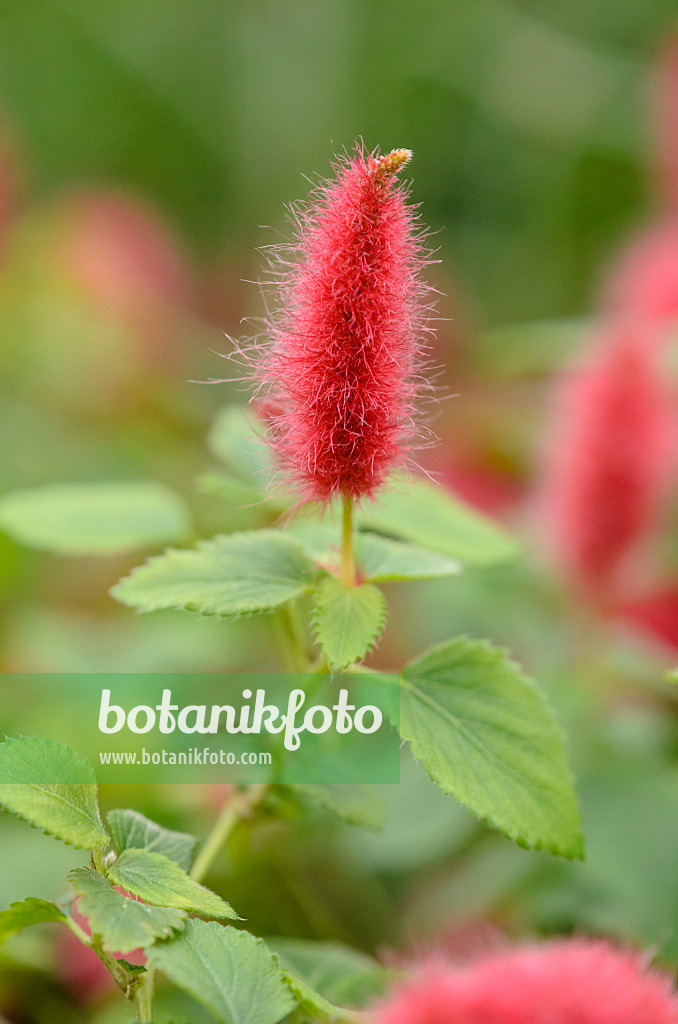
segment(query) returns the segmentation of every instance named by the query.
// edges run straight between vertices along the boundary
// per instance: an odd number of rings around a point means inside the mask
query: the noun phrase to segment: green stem
[[[279,610],[279,619],[282,628],[283,640],[287,649],[286,661],[290,669],[295,672],[308,672],[308,658],[305,639],[304,639],[299,621],[295,602],[289,602]]]
[[[135,1006],[137,1017],[137,1021],[145,1024],[152,1021],[152,1007],[154,987],[154,970],[149,966],[145,973],[141,974],[135,979],[130,988],[130,995]]]
[[[258,784],[250,787],[247,791],[239,792],[228,798],[216,820],[210,833],[191,870],[190,877],[196,881],[200,881],[205,877],[217,855],[236,824],[240,821],[249,817],[253,809],[262,800],[269,784]]]
[[[356,571],[353,544],[353,500],[351,496],[344,496],[343,503],[343,514],[341,560],[340,578],[343,585],[349,589],[356,585]]]
[[[281,664],[285,672],[293,673],[297,673],[297,658],[290,642],[289,634],[285,623],[282,609],[279,609],[276,614],[272,617],[272,630]]]
[[[150,1024],[152,1020],[152,1008],[155,972],[150,966],[142,973],[131,972],[104,948],[102,937],[94,933],[90,938],[73,919],[69,918],[66,923],[70,929],[82,943],[92,949],[111,975],[128,1000],[135,1005],[137,1020],[141,1024]],[[103,860],[102,851],[92,851],[92,864],[95,870],[103,874]]]
[[[127,998],[132,998],[131,992],[133,984],[133,980],[127,970],[108,952],[103,947],[101,936],[93,934],[90,945],[93,950],[112,976],[116,983],[121,989]]]
[[[77,923],[72,917],[68,917],[64,923],[79,940],[84,945],[90,947],[92,946],[92,942],[91,938]]]

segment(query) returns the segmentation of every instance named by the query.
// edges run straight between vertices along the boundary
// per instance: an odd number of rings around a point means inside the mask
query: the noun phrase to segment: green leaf
[[[457,574],[462,570],[459,562],[428,548],[389,539],[371,532],[358,532],[354,539],[357,564],[366,582],[436,578]],[[286,533],[298,540],[309,557],[323,566],[338,568],[340,561],[340,539],[337,527],[328,522],[320,522],[302,517],[298,517],[286,527]]]
[[[317,992],[301,978],[289,971],[283,969],[282,975],[285,983],[297,1006],[297,1011],[292,1020],[300,1019],[304,1021],[309,1020],[323,1024],[338,1024],[349,1021],[352,1017],[351,1011],[336,1006]]]
[[[483,819],[523,845],[547,850],[569,857],[582,857],[582,841],[578,808],[560,732],[538,689],[501,650],[484,642],[461,637],[435,647],[406,667],[401,680],[400,731],[437,785]]]
[[[110,828],[113,845],[119,854],[129,848],[141,849],[162,854],[180,866],[183,870],[188,871],[191,865],[195,848],[198,840],[190,835],[166,829],[133,810],[117,810],[110,811],[107,817]]]
[[[270,449],[263,439],[264,424],[257,424],[246,409],[240,406],[227,406],[217,413],[207,438],[207,446],[214,455],[245,481],[254,485],[260,497],[264,494],[275,470],[273,457]]]
[[[121,885],[125,890],[150,903],[166,907],[172,907],[217,918],[238,918],[231,906],[214,893],[193,880],[178,865],[163,854],[142,849],[129,848],[123,851],[108,870],[108,877],[113,883]]]
[[[355,541],[356,561],[367,582],[398,580],[436,578],[457,574],[462,570],[459,562],[441,554],[415,545],[395,541],[367,532],[357,534]]]
[[[37,548],[70,555],[108,555],[147,545],[177,540],[186,535],[189,529],[187,513],[179,498],[167,488],[154,482],[122,482],[106,484],[81,484],[52,486],[7,494],[0,499],[0,527],[21,543]]]
[[[221,498],[238,507],[249,506],[259,506],[263,501],[261,492],[251,484],[240,480],[236,477],[213,473],[206,473],[198,477],[196,483],[200,493],[211,495]]]
[[[81,896],[79,910],[89,918],[92,933],[102,936],[104,944],[109,951],[129,952],[138,948],[146,948],[158,939],[170,937],[184,927],[186,916],[182,910],[153,906],[135,901],[116,891],[99,872],[82,866],[69,874],[69,881],[74,891]]]
[[[200,1000],[222,1024],[275,1024],[294,1009],[294,1002],[287,989],[277,962],[263,941],[246,932],[212,922],[189,920],[184,931],[173,941],[155,944],[147,954],[153,966],[162,971],[178,986]]]
[[[385,600],[380,590],[371,584],[346,588],[336,577],[326,577],[319,586],[314,597],[314,614],[313,618],[316,640],[320,645],[331,670],[338,671],[363,658],[371,648],[383,629],[386,611]]]
[[[7,937],[32,925],[50,922],[63,922],[67,920],[66,915],[53,903],[39,899],[30,897],[23,901],[12,903],[9,908],[0,913],[0,942],[4,941]]]
[[[515,558],[520,553],[517,543],[503,528],[458,500],[441,486],[422,480],[411,481],[404,476],[392,478],[390,488],[379,497],[370,513],[361,513],[357,519],[358,528],[387,533],[470,564],[487,565]]]
[[[218,536],[208,541],[202,541],[192,550],[172,550],[148,561],[112,589],[111,594],[121,602],[144,611],[171,608],[188,610],[208,615],[237,616],[271,610],[300,595],[310,588],[313,566],[297,542],[279,531],[261,530]]]
[[[340,943],[286,938],[267,940],[270,946],[279,958],[284,969],[305,985],[307,994],[309,987],[324,1000],[329,1001],[335,1007],[361,1007],[383,994],[389,979],[389,973],[386,968],[368,956]]]
[[[110,842],[101,822],[97,799],[97,789],[92,768],[85,759],[68,747],[48,739],[22,737],[18,739],[9,739],[0,744],[0,803],[8,810],[26,819],[33,825],[78,848],[98,849],[106,846]]]
[[[298,515],[285,528],[286,534],[295,538],[301,545],[306,553],[313,561],[323,565],[338,566],[340,561],[340,536],[337,527],[331,523],[318,521],[317,515],[310,519],[305,515]]]
[[[350,824],[377,830],[382,827],[384,820],[384,807],[379,792],[372,786],[361,784],[296,784],[293,789],[313,800],[338,817]]]
[[[117,963],[124,967],[130,974],[135,975],[146,973],[147,969],[144,965],[131,963],[123,958],[117,958]]]

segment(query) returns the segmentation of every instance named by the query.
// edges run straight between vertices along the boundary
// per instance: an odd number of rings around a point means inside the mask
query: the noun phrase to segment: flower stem
[[[149,967],[145,973],[141,975],[135,980],[132,991],[132,999],[134,1003],[137,1015],[137,1021],[143,1024],[146,1022],[152,1022],[152,1007],[154,984],[154,973],[153,969]]]
[[[343,585],[349,589],[356,585],[356,571],[353,544],[353,498],[349,495],[345,495],[343,501],[343,517],[340,579]]]
[[[308,671],[309,662],[306,647],[306,642],[302,632],[294,602],[289,602],[278,610],[278,633],[281,650],[281,656],[287,671],[302,673]]]
[[[258,784],[252,786],[246,791],[239,792],[228,798],[216,820],[210,833],[191,870],[190,877],[196,881],[200,881],[204,878],[218,853],[234,827],[239,821],[247,818],[265,794],[269,784]]]
[[[155,972],[149,965],[143,973],[132,973],[111,953],[104,949],[102,937],[95,934],[90,938],[73,922],[69,920],[68,925],[71,929],[85,945],[91,948],[109,972],[118,986],[129,1001],[133,1003],[136,1013],[137,1021],[145,1024],[152,1021],[152,1006],[154,991]]]
[[[110,952],[104,948],[102,936],[97,934],[88,935],[73,918],[69,917],[65,922],[71,931],[82,943],[93,951],[109,972],[115,982],[135,1008],[137,1021],[141,1024],[152,1022],[152,1006],[154,991],[155,972],[150,965],[141,973],[131,971]],[[103,859],[100,851],[94,851],[92,855],[92,863],[95,870],[103,872]]]

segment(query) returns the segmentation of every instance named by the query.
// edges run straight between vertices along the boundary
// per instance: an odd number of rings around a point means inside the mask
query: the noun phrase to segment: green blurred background
[[[158,479],[187,493],[199,535],[242,525],[235,511],[195,490],[194,477],[215,465],[204,439],[220,406],[249,397],[239,386],[189,383],[233,374],[218,355],[255,329],[240,321],[263,314],[256,284],[263,262],[256,250],[288,234],[284,204],[303,198],[337,153],[363,137],[367,148],[413,148],[412,193],[440,251],[428,277],[444,294],[434,360],[447,366],[442,383],[460,398],[444,403],[437,426],[444,442],[428,463],[469,500],[510,523],[532,548],[523,499],[535,482],[553,378],[584,342],[605,273],[629,234],[654,216],[657,151],[652,96],[656,58],[678,27],[678,12],[670,0],[420,0],[248,0],[2,0],[0,18],[0,491],[59,482]],[[338,940],[373,954],[439,948],[462,953],[506,937],[592,931],[654,948],[669,965],[678,963],[678,739],[675,696],[662,675],[676,657],[675,645],[581,608],[537,551],[518,565],[469,573],[463,580],[390,595],[392,619],[377,659],[391,668],[431,643],[463,630],[505,643],[548,690],[567,728],[584,806],[589,856],[583,867],[522,851],[476,824],[405,761],[402,786],[383,792],[388,817],[384,833],[362,833],[290,804],[239,830],[211,882],[246,916],[253,931]],[[145,553],[77,561],[29,550],[0,533],[0,665],[4,671],[148,671],[247,668],[253,646],[265,663],[267,647],[256,623],[228,624],[171,615],[136,617],[110,599],[107,588]],[[8,943],[0,963],[0,1009],[12,1022],[126,1021],[113,993],[90,981],[78,950],[58,944],[50,929]],[[2,816],[0,906],[30,894],[54,898],[79,855]],[[211,792],[159,788],[103,795],[105,805],[133,805],[171,826],[205,833],[215,805]],[[208,1020],[202,1010],[166,996],[158,1020]],[[660,538],[667,571],[678,570],[676,530]]]

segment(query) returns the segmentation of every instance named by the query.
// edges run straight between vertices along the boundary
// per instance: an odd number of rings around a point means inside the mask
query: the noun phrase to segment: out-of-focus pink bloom
[[[138,201],[117,193],[101,191],[81,191],[70,196],[63,202],[61,211],[62,229],[57,251],[61,271],[78,284],[95,304],[111,317],[126,321],[146,342],[152,354],[159,356],[167,352],[167,336],[173,334],[177,310],[189,305],[190,275],[179,246],[159,217]]]
[[[500,519],[516,507],[524,496],[525,488],[521,481],[504,473],[494,470],[478,461],[460,459],[440,467],[440,482],[447,486],[460,498],[482,512]]]
[[[186,325],[192,314],[189,305],[190,277],[176,243],[160,218],[132,199],[112,193],[83,191],[67,196],[18,222],[10,236],[4,294],[3,352],[8,370],[17,380],[32,382],[42,396],[103,416],[121,412],[148,389],[180,376],[184,377]]]
[[[83,945],[77,937],[68,929],[60,928],[57,934],[56,958],[59,975],[64,984],[77,998],[79,1002],[86,1003],[97,1000],[102,994],[115,988],[115,984],[109,972],[93,950]],[[124,952],[112,951],[116,959],[124,958],[129,963],[140,965],[146,964],[146,957],[142,949]],[[91,935],[89,920],[80,910],[76,899],[71,915],[87,935]],[[117,892],[136,902],[146,902],[126,891],[122,886],[113,886]]]
[[[56,945],[55,956],[57,972],[65,988],[69,990],[79,1003],[85,1004],[95,1001],[105,993],[113,991],[116,987],[111,975],[93,950],[83,945],[77,937],[67,928],[60,927],[56,933]],[[89,919],[78,910],[77,900],[72,909],[72,917],[89,936]]]
[[[620,617],[637,626],[643,631],[668,646],[678,650],[678,585],[674,585],[648,594],[622,606],[618,611]]]
[[[65,928],[61,928],[57,934],[55,959],[58,976],[63,985],[81,1005],[96,1001],[106,993],[112,993],[117,987],[111,975],[93,950],[83,945],[73,933]]]
[[[625,560],[655,524],[660,503],[676,464],[676,417],[660,371],[660,350],[653,343],[649,326],[624,324],[609,326],[591,349],[584,364],[561,381],[555,433],[545,454],[546,467],[540,507],[555,557],[574,581],[592,596],[604,601],[614,598]]]
[[[280,307],[267,324],[271,346],[255,354],[255,373],[273,407],[281,410],[269,423],[271,442],[283,468],[298,482],[306,499],[325,501],[338,495],[358,499],[372,496],[403,457],[411,433],[416,399],[425,384],[421,378],[422,337],[427,318],[419,274],[424,258],[412,208],[407,206],[405,189],[396,185],[396,174],[409,159],[409,150],[396,150],[382,157],[361,152],[338,166],[336,180],[323,185],[298,217],[299,236],[290,250],[280,251]]]
[[[579,939],[523,948],[491,955],[466,968],[429,967],[414,980],[393,993],[389,1000],[374,1009],[373,1024],[678,1024],[678,999],[668,977],[648,968],[644,959],[634,952],[615,949],[605,942]]]
[[[603,311],[614,316],[625,316],[657,322],[678,321],[678,218],[672,217],[647,230],[631,241],[624,250],[619,261],[610,275],[603,297]],[[663,335],[657,332],[653,339],[660,341]]]

